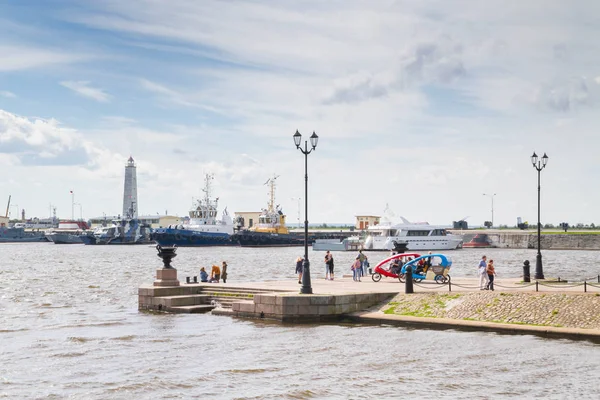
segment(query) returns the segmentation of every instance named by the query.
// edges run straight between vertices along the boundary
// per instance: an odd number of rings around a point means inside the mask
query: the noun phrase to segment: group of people
[[[351,269],[353,273],[353,280],[361,283],[361,277],[367,275],[367,270],[369,266],[368,257],[363,254],[362,250],[359,250],[359,253],[355,259],[355,260],[351,266]]]
[[[487,261],[487,257],[484,255],[479,263],[478,268],[478,272],[480,276],[480,283],[479,281],[480,290],[490,290],[494,291],[494,279],[496,275],[494,265],[494,261],[492,260]]]
[[[367,256],[362,253],[361,249],[350,269],[353,271],[353,279],[356,281],[360,281],[360,276],[365,276],[369,265]],[[325,271],[325,280],[334,280],[334,258],[330,251],[327,251],[324,257]],[[301,284],[302,280],[304,257],[300,256],[296,258],[296,269],[295,271],[298,276],[298,283]]]
[[[207,273],[205,267],[200,267],[200,281],[210,283],[217,283],[221,280],[226,284],[227,276],[227,264],[224,260],[222,263],[222,268],[216,265],[213,265],[211,270],[210,277]]]

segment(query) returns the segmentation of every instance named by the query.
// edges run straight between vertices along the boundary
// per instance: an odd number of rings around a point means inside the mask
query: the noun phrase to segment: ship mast
[[[11,199],[11,195],[9,195],[7,207],[5,215],[5,217],[9,217],[8,216],[10,205]]]
[[[268,211],[271,212],[275,212],[275,181],[279,176],[274,175],[273,178],[269,178],[265,184],[269,184],[270,188],[270,199],[268,205]]]
[[[209,205],[210,198],[211,192],[211,180],[214,179],[214,175],[210,174],[206,174],[205,177],[205,185],[203,189],[201,190],[205,193],[204,201],[207,206]]]

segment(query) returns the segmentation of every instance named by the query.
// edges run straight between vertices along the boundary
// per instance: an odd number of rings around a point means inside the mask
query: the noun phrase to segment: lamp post
[[[542,260],[541,249],[541,234],[540,211],[540,190],[541,192],[540,180],[541,170],[545,168],[548,160],[548,157],[545,152],[543,156],[540,161],[535,151],[531,157],[531,161],[534,167],[538,173],[538,216],[537,231],[538,241],[536,261],[536,266],[534,278],[537,279],[544,279]]]
[[[492,226],[491,225],[492,229],[494,225],[494,196],[496,196],[496,193],[490,194],[483,193],[484,196],[489,196],[491,199],[491,220]]]
[[[305,156],[305,220],[304,257],[302,279],[302,284],[300,293],[305,294],[311,294],[312,290],[310,276],[310,271],[309,269],[310,265],[308,257],[308,184],[307,157],[312,151],[316,149],[318,137],[314,131],[310,138],[312,148],[309,151],[308,145],[308,141],[305,141],[304,149],[300,148],[302,136],[297,130],[293,136],[294,141],[296,148],[300,150]]]

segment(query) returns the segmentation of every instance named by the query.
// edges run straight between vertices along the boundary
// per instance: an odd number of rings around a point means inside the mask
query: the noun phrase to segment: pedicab
[[[412,273],[413,281],[418,283],[426,279],[431,279],[440,284],[446,283],[450,278],[449,272],[452,262],[448,256],[441,254],[430,254],[418,257],[410,261],[403,265],[400,274],[398,274],[398,279],[404,283],[407,269],[409,266],[412,267]]]
[[[396,279],[400,276],[397,275],[400,270],[401,265],[400,264],[397,271],[392,271],[391,264],[395,260],[397,259],[402,262],[407,262],[411,258],[415,258],[420,257],[420,254],[414,253],[401,253],[389,257],[383,260],[376,265],[371,276],[373,281],[377,282],[381,280],[382,276],[389,277]],[[390,263],[390,267],[385,268],[386,263]]]

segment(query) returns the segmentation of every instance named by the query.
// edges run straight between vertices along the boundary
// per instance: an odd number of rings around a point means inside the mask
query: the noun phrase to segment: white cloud
[[[0,53],[2,56],[0,59],[0,72],[15,71],[19,70],[46,67],[52,65],[67,64],[86,61],[92,58],[89,54],[72,53],[59,50],[53,50],[45,48],[32,47],[20,45],[0,45]]]
[[[0,91],[0,95],[1,97],[10,98],[15,98],[16,96],[15,94],[9,91]]]
[[[498,192],[495,221],[513,224],[517,215],[531,221],[536,213],[535,174],[527,160],[533,150],[549,153],[552,162],[544,172],[543,217],[557,222],[569,215],[598,222],[597,210],[577,202],[585,197],[590,205],[600,201],[600,191],[584,182],[593,182],[599,169],[593,149],[600,145],[597,135],[599,46],[595,38],[600,34],[594,19],[600,4],[534,0],[509,4],[491,1],[480,7],[471,1],[399,2],[332,1],[303,3],[262,1],[184,1],[158,2],[109,0],[59,14],[73,22],[97,29],[90,43],[99,44],[120,61],[109,69],[100,64],[90,71],[68,71],[70,76],[89,76],[94,84],[74,82],[88,89],[109,88],[115,99],[102,110],[121,117],[107,117],[86,109],[84,128],[78,130],[89,165],[79,170],[89,190],[103,190],[118,199],[113,190],[121,183],[123,162],[131,153],[138,162],[141,201],[152,209],[186,211],[191,195],[199,195],[199,171],[213,170],[218,178],[218,194],[230,210],[259,209],[266,199],[262,182],[274,172],[281,175],[278,196],[290,216],[297,206],[288,199],[303,196],[303,156],[293,148],[291,136],[297,128],[305,136],[315,130],[321,137],[318,149],[309,157],[311,221],[351,221],[357,212],[380,213],[386,203],[409,219],[445,223],[469,214],[476,224],[488,219],[489,204],[480,192]],[[66,106],[56,114],[75,126],[81,118],[75,109]],[[52,140],[35,148],[41,153],[57,154]],[[102,90],[94,100],[108,99]],[[134,49],[124,56],[123,45]],[[19,163],[31,162],[31,158],[19,158]],[[101,181],[112,180],[112,189]],[[111,48],[118,36],[119,47]],[[81,43],[89,39],[83,31]]]
[[[111,96],[101,89],[89,86],[90,82],[86,81],[63,81],[59,83],[65,87],[72,90],[81,96],[89,98],[95,100],[99,102],[110,102]]]

